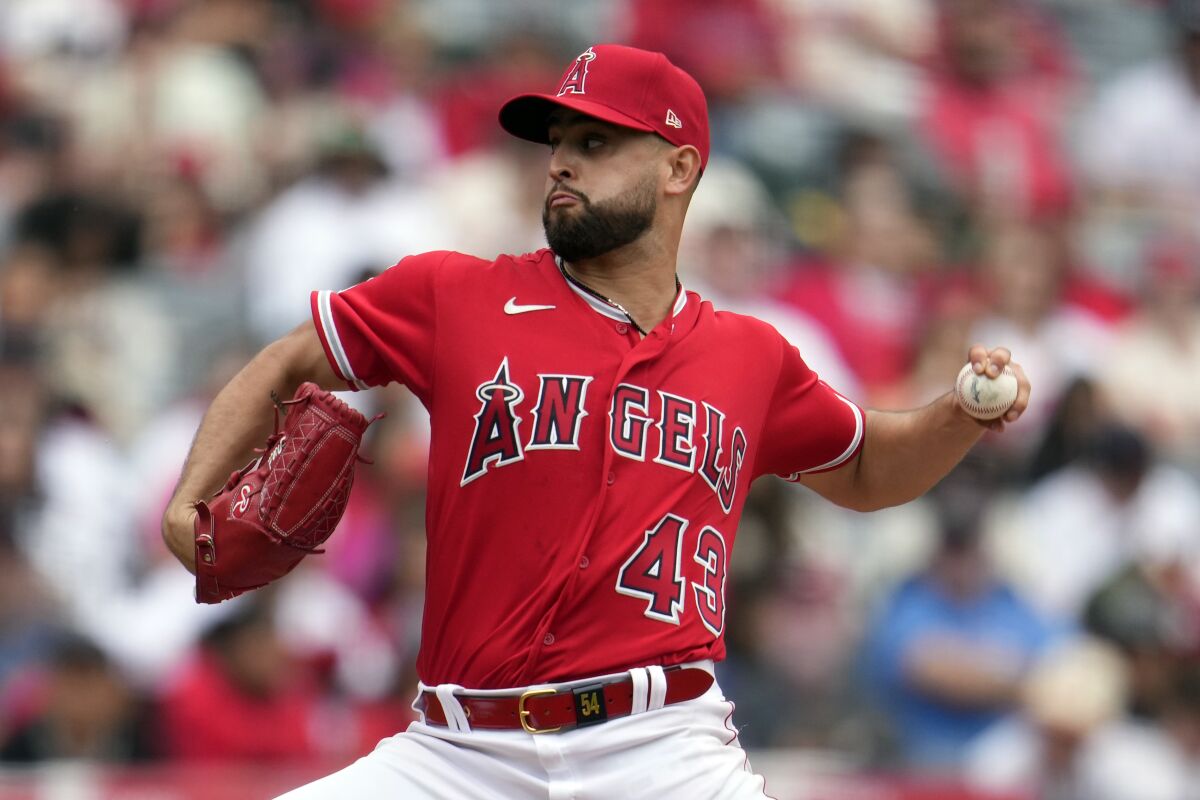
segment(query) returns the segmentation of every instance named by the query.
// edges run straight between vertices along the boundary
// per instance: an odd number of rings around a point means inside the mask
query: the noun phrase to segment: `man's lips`
[[[551,208],[562,205],[566,205],[575,204],[580,202],[580,198],[576,195],[563,191],[556,191],[549,196],[547,200],[547,206]]]

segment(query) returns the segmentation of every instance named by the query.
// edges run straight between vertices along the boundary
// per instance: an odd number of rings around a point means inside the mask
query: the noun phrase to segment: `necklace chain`
[[[647,335],[646,331],[637,323],[629,312],[618,302],[598,292],[571,274],[566,268],[565,261],[560,257],[556,257],[556,263],[564,277],[572,284],[593,297],[600,300],[614,308],[624,315],[635,330],[643,336]],[[681,285],[676,274],[675,281],[676,293],[681,289]]]

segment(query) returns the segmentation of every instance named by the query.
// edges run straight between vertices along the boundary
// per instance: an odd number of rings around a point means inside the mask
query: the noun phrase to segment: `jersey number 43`
[[[685,610],[687,595],[687,583],[682,574],[682,552],[689,521],[669,512],[651,529],[646,531],[641,545],[623,565],[618,575],[616,590],[619,594],[645,599],[647,603],[644,614],[651,619],[678,625]],[[701,621],[714,636],[721,636],[724,623],[724,594],[726,574],[726,545],[723,535],[712,526],[705,526],[697,537],[693,560],[700,568],[699,580],[690,581],[692,592]]]

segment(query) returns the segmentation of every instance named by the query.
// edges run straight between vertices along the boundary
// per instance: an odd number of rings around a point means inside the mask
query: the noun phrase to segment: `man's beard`
[[[542,219],[547,242],[554,252],[569,263],[598,257],[637,240],[651,226],[656,212],[655,183],[648,178],[624,196],[593,204],[582,192],[567,189],[580,200],[580,206],[574,211],[567,210],[552,215],[549,205],[544,205]]]

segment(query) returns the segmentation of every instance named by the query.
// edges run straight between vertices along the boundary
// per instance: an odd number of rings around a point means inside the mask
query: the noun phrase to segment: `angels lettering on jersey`
[[[698,475],[717,496],[726,514],[733,508],[738,479],[748,447],[747,437],[739,425],[726,436],[726,413],[706,402],[700,402],[659,389],[653,391],[629,382],[616,385],[608,406],[608,441],[615,453],[626,458]],[[489,470],[522,461],[531,450],[580,450],[580,432],[588,415],[585,404],[592,376],[545,373],[538,375],[537,397],[529,411],[533,417],[526,433],[520,431],[523,420],[518,408],[528,394],[512,378],[508,357],[503,358],[493,377],[476,387],[479,406],[461,480],[463,486],[486,475]]]

